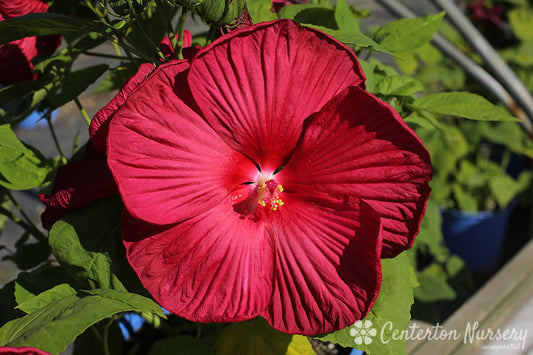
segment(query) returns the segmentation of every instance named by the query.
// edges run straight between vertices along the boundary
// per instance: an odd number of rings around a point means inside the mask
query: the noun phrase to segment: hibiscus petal
[[[134,219],[126,213],[123,217],[123,236],[129,262],[137,273],[144,286],[159,304],[169,311],[192,321],[203,322],[234,322],[253,318],[269,304],[271,293],[273,255],[268,237],[265,232],[263,223],[257,223],[249,219],[240,219],[240,215],[233,211],[228,201],[202,214],[174,226],[156,226]]]
[[[202,51],[193,59],[189,76],[189,84],[195,99],[210,124],[231,147],[246,154],[266,171],[272,171],[282,165],[294,148],[301,133],[303,121],[348,86],[363,86],[365,77],[353,52],[341,43],[320,31],[303,27],[291,21],[281,20],[268,23],[262,23],[231,32]]]
[[[40,0],[12,0],[8,1],[0,1],[0,14],[6,19],[13,18],[25,15],[32,13],[36,13],[47,12],[49,9],[49,5],[46,1]]]
[[[21,81],[37,79],[37,76],[32,71],[34,67],[31,61],[37,54],[36,43],[36,37],[28,37],[0,46],[0,68],[9,68],[9,70],[0,70],[0,85],[10,85]]]
[[[191,107],[185,102],[187,87],[185,79],[189,65],[187,61],[176,61],[161,66],[136,90],[128,98],[125,104],[114,114],[109,128],[108,147],[108,163],[118,184],[121,195],[128,211],[135,217],[148,222],[161,225],[175,223],[192,217],[221,203],[236,186],[251,179],[258,172],[253,163],[243,155],[231,149]],[[181,98],[174,90],[179,90]]]
[[[290,161],[277,179],[287,191],[306,192],[310,194],[332,194],[347,195],[363,199],[382,217],[383,231],[383,257],[393,257],[412,245],[425,211],[425,206],[430,193],[428,183],[432,175],[429,154],[418,138],[390,106],[361,89],[352,87],[346,90],[325,106],[308,127],[299,145]]]
[[[360,201],[342,205],[333,205],[296,199],[284,194],[285,205],[273,214],[273,223],[269,230],[276,255],[274,295],[269,309],[262,315],[274,328],[284,332],[311,335],[343,329],[366,316],[377,298],[381,283],[381,265],[380,261],[381,247],[380,219],[370,206]]]
[[[114,195],[118,193],[113,177],[106,164],[105,160],[88,159],[79,161],[72,162],[60,168],[59,169],[55,179],[53,191],[52,195],[40,195],[41,201],[47,206],[41,217],[42,223],[45,229],[50,229],[57,220],[61,219],[76,209],[92,202]]]
[[[128,97],[155,68],[153,64],[149,63],[143,63],[140,66],[136,74],[125,82],[119,92],[108,104],[98,111],[91,121],[89,129],[89,134],[92,143],[97,150],[105,154],[107,149],[107,138],[110,120],[115,111],[119,109],[125,102]]]

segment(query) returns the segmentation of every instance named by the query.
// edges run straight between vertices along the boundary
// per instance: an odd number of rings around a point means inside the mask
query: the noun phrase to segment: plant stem
[[[206,39],[206,46],[210,44],[214,39],[215,37],[215,33],[218,28],[214,26],[211,26],[209,30]]]
[[[102,344],[104,343],[101,335],[96,328],[94,324],[90,326],[90,328],[100,343]]]
[[[121,56],[117,55],[113,55],[102,53],[91,52],[87,51],[83,51],[82,53],[86,55],[91,56],[106,58],[122,60],[129,59],[128,57]],[[117,48],[119,48],[118,45]]]
[[[104,327],[103,342],[104,354],[106,355],[110,355],[109,348],[109,330],[111,325],[114,320],[114,317],[112,317],[106,324]]]
[[[196,339],[200,339],[202,334],[202,324],[200,323],[196,323],[197,328],[196,331]]]
[[[174,52],[177,59],[183,59],[183,54],[184,40],[183,42],[184,31],[187,14],[187,8],[183,7],[178,21],[178,24],[177,33],[178,37],[176,43],[173,43],[174,48]]]
[[[134,58],[131,55],[132,52],[141,58],[149,62],[153,62],[153,59],[147,56],[141,52],[123,42],[120,37],[116,30],[110,23],[106,16],[102,13],[90,3],[90,0],[85,0],[86,5],[96,14],[100,21],[110,28],[113,33],[112,36],[108,34],[108,38],[112,43],[118,55],[120,56],[120,51],[118,47],[119,45],[125,49],[126,53],[132,62],[134,62]]]
[[[50,113],[48,113],[45,117],[49,127],[54,143],[63,163],[67,163],[66,158],[61,148],[57,137],[52,123],[51,120]]]
[[[98,9],[93,6],[90,0],[85,0],[85,4],[102,20],[104,16]],[[103,20],[102,22],[104,22]]]
[[[166,27],[167,34],[174,52],[174,57],[178,60],[179,46],[179,41],[176,37],[176,32],[175,32],[170,19],[166,14],[166,13],[162,11],[158,11],[159,14],[163,22],[165,23]],[[161,0],[157,0],[158,7],[162,9],[164,5],[162,4]],[[182,6],[182,12],[179,21],[181,21],[181,17],[186,10],[185,6]],[[179,28],[179,22],[178,25]]]
[[[91,119],[86,111],[81,104],[81,103],[78,98],[75,98],[74,100],[77,106],[80,111],[80,112],[88,125],[92,124],[91,123]]]
[[[128,52],[130,52],[136,55],[146,61],[151,63],[155,63],[154,59],[141,52],[125,43],[125,42],[117,37],[112,37],[109,38],[112,42],[117,44],[123,48]]]
[[[47,244],[47,239],[45,235],[39,230],[11,194],[9,190],[5,189],[6,193],[8,197],[12,202],[17,210],[21,214],[24,219],[23,220],[2,206],[0,204],[0,212],[9,218],[15,223],[23,228],[27,231],[32,233],[36,239],[42,242],[46,242]]]

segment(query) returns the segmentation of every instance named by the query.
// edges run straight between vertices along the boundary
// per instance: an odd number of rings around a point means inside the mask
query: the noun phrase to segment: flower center
[[[257,183],[256,181],[257,197],[257,204],[263,207],[270,206],[270,210],[276,211],[280,207],[284,205],[284,203],[280,197],[279,193],[283,192],[283,187],[279,184],[273,179],[269,179],[261,177]]]

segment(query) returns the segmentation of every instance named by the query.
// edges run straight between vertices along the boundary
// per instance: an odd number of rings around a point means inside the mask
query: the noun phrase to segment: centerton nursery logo
[[[359,320],[350,327],[349,333],[356,345],[370,345],[374,340],[385,344],[396,340],[417,341],[456,341],[461,339],[464,344],[480,343],[480,348],[485,349],[524,349],[527,337],[528,329],[521,330],[516,328],[508,329],[501,328],[495,329],[489,328],[481,329],[478,322],[468,322],[463,331],[455,329],[447,329],[438,323],[431,326],[421,326],[413,321],[406,329],[402,330],[396,329],[390,321],[385,323],[379,332],[379,336],[374,339],[378,334],[378,331],[370,320]]]
[[[354,339],[355,344],[360,345],[364,344],[367,345],[371,344],[373,340],[372,338],[377,335],[377,330],[373,327],[373,323],[369,320],[360,320],[355,323],[350,330],[350,334]]]

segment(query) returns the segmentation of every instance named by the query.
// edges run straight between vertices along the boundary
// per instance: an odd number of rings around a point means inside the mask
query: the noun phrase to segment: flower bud
[[[207,25],[222,27],[223,26],[232,24],[236,18],[240,15],[244,8],[245,4],[245,0],[202,0],[196,9],[199,15]]]
[[[134,12],[139,12],[143,10],[146,6],[150,0],[108,0],[109,4],[115,13],[121,16],[127,15],[131,13],[131,8],[134,10]],[[132,4],[130,9],[130,2]]]
[[[172,0],[170,1],[176,5],[183,6],[184,6],[188,8],[191,8],[198,5],[203,1],[199,0]]]

